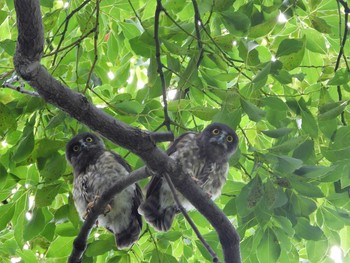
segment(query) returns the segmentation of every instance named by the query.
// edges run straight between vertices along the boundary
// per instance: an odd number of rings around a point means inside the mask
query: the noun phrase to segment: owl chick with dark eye
[[[73,193],[73,197],[76,209],[83,220],[91,205],[120,178],[128,176],[131,171],[130,167],[124,159],[116,153],[106,149],[101,139],[92,133],[81,133],[70,140],[66,147],[66,157],[68,161],[72,166],[74,170]],[[120,193],[116,194],[106,209],[106,213],[99,215],[97,223],[115,234],[116,243],[118,248],[123,248],[128,247],[138,240],[140,232],[142,228],[142,220],[137,210],[142,200],[142,193],[140,188],[137,184],[133,184],[126,188]]]
[[[221,190],[226,180],[229,166],[228,162],[231,156],[236,152],[238,144],[238,137],[234,130],[226,125],[219,123],[214,123],[206,127],[201,133],[189,132],[183,134],[175,140],[169,148],[167,152],[169,156],[182,166],[184,172],[192,177],[193,179],[213,200],[221,194]],[[138,209],[139,213],[143,215],[146,221],[159,231],[168,231],[172,224],[174,217],[179,210],[173,198],[170,188],[165,179],[162,175],[154,175],[149,183],[145,200]],[[187,210],[193,209],[191,203],[178,193],[179,199],[183,207]]]

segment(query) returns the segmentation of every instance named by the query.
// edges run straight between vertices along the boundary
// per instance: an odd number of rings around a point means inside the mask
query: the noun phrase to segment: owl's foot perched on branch
[[[93,201],[88,203],[86,209],[86,211],[83,217],[84,221],[85,220],[91,211],[92,207],[93,208],[100,198],[100,196],[96,195]],[[106,216],[112,209],[112,208],[108,203],[104,210],[103,215]]]

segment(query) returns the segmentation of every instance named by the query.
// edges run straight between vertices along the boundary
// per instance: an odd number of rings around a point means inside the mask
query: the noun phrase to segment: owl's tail
[[[142,227],[142,225],[140,225],[140,221],[135,218],[136,219],[132,220],[128,228],[121,232],[115,235],[116,242],[118,249],[128,248],[129,247],[139,239],[139,237]]]
[[[174,217],[177,212],[177,207],[175,206],[170,206],[162,209],[159,207],[159,203],[156,197],[152,196],[150,196],[139,206],[138,211],[139,213],[144,216],[145,220],[157,230],[160,231],[168,231],[170,228],[172,224]]]

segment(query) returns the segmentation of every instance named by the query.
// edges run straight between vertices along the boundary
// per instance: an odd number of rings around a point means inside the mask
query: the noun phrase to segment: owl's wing
[[[173,153],[177,151],[179,145],[181,148],[180,142],[188,136],[186,135],[192,134],[196,134],[193,132],[187,132],[181,135],[177,138],[174,141],[169,147],[167,151],[166,152],[169,156],[173,154]]]
[[[146,198],[147,198],[152,195],[159,195],[159,191],[161,186],[163,182],[163,177],[158,175],[157,176],[153,176],[150,182],[147,187],[147,191]],[[188,132],[183,134],[174,140],[175,141],[171,144],[166,152],[169,156],[170,156],[176,152],[180,142],[189,134],[194,132]]]
[[[128,162],[124,159],[118,154],[112,151],[110,151],[113,155],[116,161],[122,165],[126,170],[129,174],[132,171],[131,166],[127,163]]]

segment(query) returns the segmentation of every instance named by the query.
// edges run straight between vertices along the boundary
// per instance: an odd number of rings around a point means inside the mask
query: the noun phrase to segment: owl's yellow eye
[[[228,142],[233,142],[233,137],[230,135],[229,134],[226,138]]]
[[[75,152],[79,151],[80,147],[78,145],[74,145],[73,148],[74,153]]]
[[[212,132],[212,134],[217,135],[220,133],[219,129],[213,129]]]
[[[92,142],[94,140],[90,137],[87,137],[86,140],[86,142]]]

